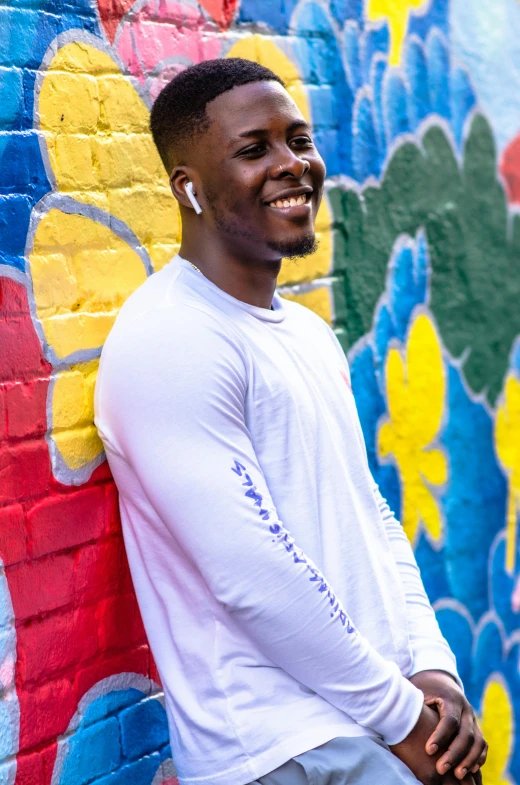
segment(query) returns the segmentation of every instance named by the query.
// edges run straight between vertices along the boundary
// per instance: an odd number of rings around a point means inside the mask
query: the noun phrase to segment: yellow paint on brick
[[[81,203],[96,205],[127,224],[148,253],[155,269],[160,269],[178,250],[180,239],[180,223],[177,205],[171,193],[168,180],[149,131],[149,111],[129,80],[121,74],[109,55],[90,45],[75,41],[60,48],[48,67],[40,92],[38,103],[41,129],[46,140],[49,157],[58,190],[71,196]]]
[[[379,21],[383,19],[387,20],[390,30],[390,48],[389,63],[392,65],[398,65],[401,60],[403,44],[406,36],[409,14],[412,9],[417,9],[426,4],[427,0],[368,0],[367,7],[367,18],[372,21]]]
[[[115,232],[89,215],[91,205],[122,222],[147,254],[154,269],[159,269],[177,252],[180,241],[180,223],[177,205],[170,191],[168,180],[149,131],[149,111],[131,83],[108,54],[90,44],[74,42],[61,47],[51,61],[44,76],[38,98],[38,113],[57,190],[76,202],[76,214],[65,213],[56,206],[43,215],[36,227],[29,259],[36,310],[46,341],[61,361],[80,351],[99,352],[123,302],[146,279],[146,270],[140,255]],[[93,423],[93,396],[94,372],[89,364],[60,373],[53,388],[51,436],[65,463],[71,470],[80,469],[100,454],[102,447]]]
[[[408,337],[404,360],[399,349],[394,347],[389,350],[385,366],[386,391],[389,416],[380,428],[378,438],[378,450],[381,458],[393,456],[398,468],[402,489],[401,522],[411,542],[414,541],[421,522],[434,542],[439,540],[442,533],[442,525],[440,509],[430,487],[443,485],[447,479],[447,463],[445,455],[438,449],[431,447],[439,435],[445,403],[446,387],[441,347],[435,329],[427,314],[420,314],[413,323]]]
[[[495,444],[497,455],[506,473],[508,480],[508,498],[506,528],[506,560],[505,569],[511,575],[515,573],[517,541],[517,524],[520,513],[520,380],[511,373],[507,378],[505,385],[503,399],[497,410],[495,426]]]
[[[228,57],[240,57],[257,62],[269,68],[283,80],[291,96],[307,121],[312,119],[303,82],[296,67],[275,43],[265,36],[254,34],[241,39],[229,50]],[[279,285],[309,281],[326,275],[331,270],[333,249],[331,224],[331,212],[327,201],[324,197],[318,212],[316,224],[316,236],[319,244],[316,252],[299,261],[284,260],[278,280]]]
[[[122,303],[146,278],[146,272],[140,257],[126,242],[113,233],[111,229],[84,216],[64,213],[57,209],[51,209],[41,220],[36,229],[33,248],[29,258],[37,316],[41,322],[46,340],[60,358],[64,359],[78,350],[91,350],[101,348]]]
[[[485,785],[513,785],[513,781],[509,774],[508,769],[514,745],[514,716],[511,698],[499,675],[490,678],[486,685],[482,702],[482,714],[480,718],[480,723],[483,734],[489,746],[487,760],[485,766],[482,770]]]
[[[328,286],[320,286],[307,292],[295,294],[285,294],[282,296],[286,299],[297,302],[313,311],[322,318],[330,325],[332,324],[332,313],[331,292]]]
[[[72,470],[79,469],[96,458],[103,450],[102,443],[93,424],[94,414],[94,391],[98,365],[98,359],[90,362],[74,365],[70,369],[58,374],[54,383],[52,401],[52,419],[53,439],[66,465]]]

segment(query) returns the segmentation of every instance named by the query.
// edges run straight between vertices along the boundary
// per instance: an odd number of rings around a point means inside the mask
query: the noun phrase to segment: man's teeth
[[[292,197],[288,199],[282,199],[271,202],[268,206],[279,208],[287,208],[296,206],[300,206],[306,204],[307,200],[307,195],[302,195],[298,197]]]

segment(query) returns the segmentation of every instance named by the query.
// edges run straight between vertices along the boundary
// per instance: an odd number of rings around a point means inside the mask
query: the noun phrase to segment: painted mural
[[[122,303],[138,285],[167,262],[179,246],[179,217],[148,128],[149,108],[163,85],[185,66],[212,57],[241,56],[260,61],[279,73],[311,125],[328,170],[327,194],[318,218],[319,251],[304,261],[283,263],[280,292],[313,309],[333,325],[347,354],[372,471],[410,538],[441,627],[455,652],[467,694],[479,713],[490,746],[485,785],[520,785],[520,254],[520,2],[514,0],[293,0],[34,0],[0,7],[0,581],[0,785],[176,785],[160,684],[133,594],[122,542],[115,491],[93,422],[93,392],[100,349]]]

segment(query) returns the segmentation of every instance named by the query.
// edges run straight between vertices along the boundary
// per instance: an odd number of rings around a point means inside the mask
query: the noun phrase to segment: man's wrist
[[[414,672],[409,678],[410,681],[414,682],[414,678],[423,674],[428,673],[435,674],[439,674],[439,676],[446,676],[450,678],[456,685],[460,687],[459,681],[453,674],[448,671],[438,668],[432,669],[426,669]]]
[[[458,685],[463,690],[463,685],[458,674],[454,654],[441,642],[418,643],[413,649],[413,663],[408,678],[422,672],[437,672],[449,675]]]

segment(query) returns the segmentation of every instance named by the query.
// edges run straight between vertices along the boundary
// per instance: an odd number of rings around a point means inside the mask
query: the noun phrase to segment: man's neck
[[[205,277],[223,291],[244,302],[261,308],[270,309],[275,291],[277,278],[281,265],[281,259],[277,261],[245,261],[236,257],[232,254],[214,249],[207,251],[199,247],[199,243],[189,243],[183,239],[179,252],[180,256],[195,265]]]

